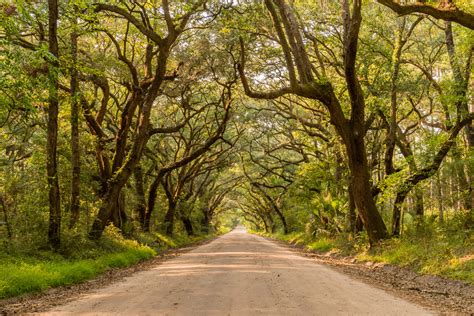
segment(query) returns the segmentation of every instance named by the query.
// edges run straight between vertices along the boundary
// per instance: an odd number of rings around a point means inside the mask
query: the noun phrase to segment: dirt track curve
[[[207,244],[148,270],[137,273],[123,281],[85,295],[77,300],[49,311],[44,314],[68,315],[73,314],[103,315],[107,314],[122,315],[325,315],[432,315],[429,310],[394,296],[316,263],[310,259],[302,257],[275,243],[254,235],[247,234],[244,229],[239,228]]]

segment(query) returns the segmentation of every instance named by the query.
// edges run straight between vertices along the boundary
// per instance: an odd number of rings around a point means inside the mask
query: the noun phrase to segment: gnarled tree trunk
[[[351,172],[351,188],[355,204],[368,235],[371,242],[374,242],[387,237],[387,230],[382,218],[378,212],[371,190],[370,178],[366,154],[365,147],[363,139],[354,139],[352,146],[348,146],[349,165]],[[349,148],[352,151],[349,153]]]
[[[319,101],[327,108],[331,122],[343,140],[349,160],[354,198],[355,203],[368,234],[370,242],[374,243],[388,236],[387,230],[381,216],[378,212],[371,190],[370,177],[364,141],[366,131],[364,95],[359,82],[356,71],[356,61],[359,32],[362,19],[361,8],[363,3],[359,0],[353,1],[352,10],[347,0],[343,1],[344,39],[344,72],[351,105],[350,119],[346,118],[344,112],[331,84],[326,80],[316,80],[313,75],[312,66],[302,39],[296,17],[291,8],[284,0],[266,0],[265,4],[272,17],[277,35],[285,58],[290,85],[277,90],[266,92],[253,92],[250,87],[244,71],[245,65],[245,56],[242,40],[241,44],[242,50],[240,67],[238,68],[245,93],[251,97],[262,99],[274,99],[287,94],[293,94]]]
[[[185,216],[181,216],[181,220],[184,226],[188,236],[192,236],[194,235],[194,231],[193,227],[192,222],[189,218],[190,217]]]
[[[168,236],[172,236],[173,234],[174,226],[174,222],[176,211],[176,202],[172,199],[168,199],[168,208],[164,219],[165,231]]]
[[[142,230],[145,230],[145,225],[146,208],[145,193],[143,181],[143,174],[142,169],[139,164],[134,170],[135,187],[135,191],[137,195],[137,204],[134,213],[135,213],[134,218],[140,223]]]

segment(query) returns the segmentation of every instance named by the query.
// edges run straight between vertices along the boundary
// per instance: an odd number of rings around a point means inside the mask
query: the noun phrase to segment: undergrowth
[[[401,238],[392,239],[384,241],[379,245],[366,250],[357,254],[357,259],[363,261],[368,261],[388,263],[410,268],[415,271],[422,274],[428,274],[439,275],[454,279],[462,280],[474,284],[474,238],[471,230],[465,230],[459,227],[451,227],[429,224],[426,223],[409,229]]]

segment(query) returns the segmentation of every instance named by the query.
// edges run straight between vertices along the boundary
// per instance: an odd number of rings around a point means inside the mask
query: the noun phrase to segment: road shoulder
[[[404,299],[437,311],[444,315],[474,315],[474,286],[462,281],[458,281],[430,275],[421,275],[407,269],[388,264],[373,263],[369,262],[364,263],[356,262],[353,257],[341,257],[330,253],[326,254],[319,254],[308,250],[301,246],[293,245],[283,241],[267,237],[262,237],[305,257],[310,258],[319,264],[325,265],[337,271],[376,287]]]
[[[214,237],[205,239],[181,248],[165,250],[154,257],[125,268],[113,269],[108,270],[96,278],[80,283],[68,286],[61,286],[53,288],[41,293],[26,294],[16,297],[0,300],[0,315],[7,315],[28,313],[43,312],[48,310],[56,306],[62,305],[75,300],[82,296],[92,291],[100,289],[122,280],[126,277],[130,276],[140,271],[148,270],[166,261],[188,252],[200,246],[211,242],[219,237]]]

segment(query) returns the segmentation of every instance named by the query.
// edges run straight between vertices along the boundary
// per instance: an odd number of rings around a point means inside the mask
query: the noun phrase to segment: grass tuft
[[[5,257],[0,260],[0,265],[2,272],[0,275],[0,298],[5,298],[19,295],[25,293],[43,291],[52,287],[63,285],[68,285],[84,281],[94,277],[110,268],[118,268],[125,267],[156,255],[155,251],[147,247],[141,246],[137,248],[130,248],[117,253],[113,253],[100,256],[93,259],[83,259],[75,261],[63,258],[52,261],[44,261],[40,258],[26,257]]]
[[[323,238],[321,239],[320,239],[310,243],[307,245],[308,249],[313,250],[311,251],[326,252],[332,250],[335,246],[334,242],[331,240],[327,238]]]

